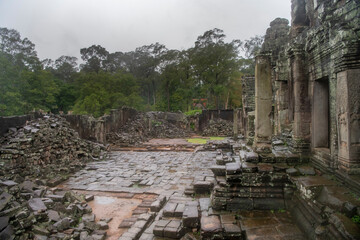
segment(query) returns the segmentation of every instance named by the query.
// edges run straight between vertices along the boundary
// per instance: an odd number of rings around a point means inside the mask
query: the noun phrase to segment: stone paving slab
[[[150,193],[159,194],[165,193],[169,196],[176,192],[183,194],[186,188],[190,188],[195,181],[212,181],[215,177],[210,169],[215,163],[216,152],[199,152],[195,153],[187,152],[111,152],[109,160],[98,162],[89,163],[86,168],[78,172],[65,183],[71,189],[93,191],[122,192],[132,194]]]

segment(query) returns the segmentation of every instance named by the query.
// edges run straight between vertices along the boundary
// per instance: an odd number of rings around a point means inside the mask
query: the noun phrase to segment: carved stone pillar
[[[255,80],[255,137],[254,146],[257,151],[262,152],[271,152],[271,144],[272,128],[271,124],[272,104],[272,92],[270,56],[269,54],[261,54],[256,57]]]
[[[338,144],[339,148],[338,155],[339,168],[344,171],[350,174],[360,174],[360,76],[360,69],[354,69],[337,73],[337,84],[336,95],[337,115],[338,137]]]
[[[308,152],[310,148],[310,139],[311,133],[310,129],[311,123],[311,109],[308,90],[309,86],[305,58],[303,48],[291,49],[291,73],[293,85],[294,103],[294,117],[292,139],[293,137],[292,148],[293,152]]]

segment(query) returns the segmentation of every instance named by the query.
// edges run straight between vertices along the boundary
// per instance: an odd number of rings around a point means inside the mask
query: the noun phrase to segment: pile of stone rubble
[[[26,126],[19,128],[11,128],[7,134],[0,140],[0,167],[1,165],[0,176],[7,178],[15,178],[14,181],[19,183],[25,177],[40,178],[50,186],[57,184],[57,181],[62,181],[67,174],[74,172],[84,166],[86,162],[103,159],[105,147],[103,145],[84,140],[79,138],[78,133],[69,127],[69,123],[61,117],[53,116],[44,116],[43,118],[34,120],[26,124]]]
[[[132,120],[130,120],[122,127],[116,132],[112,132],[107,135],[107,141],[112,144],[123,146],[140,145],[150,139],[155,138],[182,138],[190,136],[191,133],[187,130],[176,125],[165,119],[156,118],[156,114],[142,113],[138,113],[136,117]]]
[[[202,134],[204,136],[232,136],[233,132],[233,124],[232,122],[221,119],[217,119],[215,120],[210,120],[208,125],[204,130]]]
[[[0,239],[82,239],[104,239],[107,233],[102,230],[101,222],[95,223],[91,207],[85,202],[92,200],[93,196],[78,195],[70,191],[64,191],[45,187],[41,181],[32,181],[26,180],[19,184],[11,180],[1,180],[0,185]]]
[[[52,187],[67,179],[68,175],[85,166],[86,162],[103,159],[106,153],[104,146],[80,139],[75,131],[69,128],[69,124],[62,118],[55,116],[46,116],[42,118],[29,122],[23,127],[10,129],[8,133],[0,139],[0,239],[49,239],[88,239],[88,235],[94,235],[93,239],[103,239],[106,233],[92,221],[87,221],[84,214],[88,214],[92,211],[85,201],[92,199],[77,195],[70,191],[63,191]]]

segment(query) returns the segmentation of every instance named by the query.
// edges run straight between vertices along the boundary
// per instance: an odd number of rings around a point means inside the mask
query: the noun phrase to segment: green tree
[[[25,113],[24,105],[25,107],[25,102],[21,94],[21,89],[24,85],[23,79],[21,77],[21,73],[22,71],[20,67],[14,64],[11,60],[12,56],[11,55],[0,52],[0,87],[0,116],[20,115]]]
[[[26,87],[23,89],[22,94],[25,100],[26,104],[26,108],[25,108],[27,112],[31,110],[38,110],[51,111],[53,112],[58,110],[57,101],[56,101],[59,90],[58,86],[56,85],[55,78],[51,72],[43,70],[33,71],[25,71],[22,73],[22,77],[26,82]]]
[[[193,59],[193,63],[195,72],[196,84],[199,90],[199,95],[204,98],[207,97],[211,105],[218,109],[224,106],[224,101],[221,101],[226,93],[226,90],[229,86],[231,77],[235,72],[239,70],[238,59],[239,48],[242,43],[238,40],[234,40],[229,43],[225,43],[225,35],[221,29],[215,29],[207,31],[202,35],[198,37],[197,41],[195,43]]]
[[[99,45],[92,45],[91,47],[85,48],[80,49],[81,57],[82,59],[85,63],[81,65],[81,69],[84,71],[89,72],[94,72],[98,73],[101,70],[105,70],[106,68],[106,63],[109,53],[106,49]]]
[[[76,57],[66,56],[60,56],[54,63],[54,75],[61,80],[66,83],[72,83],[78,70],[77,67],[77,59]]]
[[[76,86],[79,90],[79,96],[73,109],[76,114],[91,114],[97,117],[101,116],[106,113],[109,113],[110,109],[125,106],[135,107],[139,109],[142,105],[142,100],[139,94],[139,88],[134,77],[130,74],[126,74],[121,72],[113,73],[100,71],[99,73],[93,72],[81,72],[76,81]]]
[[[41,64],[38,58],[35,50],[35,46],[29,39],[25,38],[22,39],[19,32],[13,29],[0,28],[0,51],[11,56],[11,60],[13,63],[21,68],[25,68],[31,70],[36,70],[41,68]]]

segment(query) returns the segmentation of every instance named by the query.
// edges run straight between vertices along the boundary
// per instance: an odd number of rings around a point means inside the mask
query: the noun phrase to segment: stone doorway
[[[314,148],[329,148],[329,118],[329,81],[327,77],[314,81],[313,97],[313,101],[312,124],[312,137],[313,135],[312,143]]]

